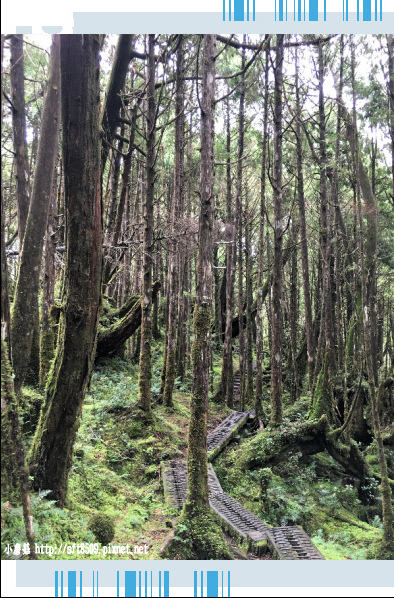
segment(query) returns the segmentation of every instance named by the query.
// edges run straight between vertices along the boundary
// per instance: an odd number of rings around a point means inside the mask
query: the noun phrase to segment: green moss
[[[327,417],[329,422],[334,422],[333,407],[333,403],[330,386],[327,362],[327,357],[325,356],[322,367],[319,373],[313,395],[312,406],[309,418],[311,420],[318,420],[324,415]]]
[[[112,517],[101,513],[97,513],[91,518],[89,522],[88,527],[92,532],[97,540],[102,544],[106,544],[110,543],[113,539],[115,534],[115,525]]]
[[[223,537],[223,533],[214,516],[208,507],[194,507],[193,511],[183,512],[179,521],[175,529],[175,535],[167,547],[163,555],[166,558],[174,559],[178,560],[182,559],[189,560],[193,559],[204,560],[208,560],[219,559],[226,560],[231,558],[230,550]]]

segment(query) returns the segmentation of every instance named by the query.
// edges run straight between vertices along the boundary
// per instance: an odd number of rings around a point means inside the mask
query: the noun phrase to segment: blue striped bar
[[[255,21],[255,0],[253,0],[253,21]]]
[[[55,597],[57,598],[58,596],[58,571],[55,571]]]
[[[363,0],[363,21],[371,21],[371,0]]]
[[[327,19],[327,13],[326,0],[324,0],[324,21],[328,20]]]
[[[194,598],[197,598],[197,571],[194,571]],[[55,578],[55,583],[56,581],[56,576]]]
[[[244,0],[234,0],[234,21],[244,21]]]
[[[309,0],[309,21],[318,21],[318,0]]]
[[[131,597],[135,598],[136,596],[136,571],[125,571],[125,597]]]
[[[247,21],[249,21],[249,0],[247,0],[247,12],[246,10],[247,14]]]
[[[159,598],[161,598],[161,571],[159,571]]]
[[[68,596],[76,598],[76,571],[68,571]]]
[[[151,570],[151,594],[150,594],[152,598],[153,592],[153,574]]]
[[[95,583],[94,574],[94,570],[93,573],[93,598],[95,594],[94,593]]]
[[[149,596],[148,595],[148,586],[147,575],[147,571],[145,571],[145,597]]]
[[[218,571],[207,571],[207,597],[211,597],[216,598],[218,597]]]
[[[80,597],[82,597],[83,593],[82,586],[83,588],[82,583],[82,571],[80,571]]]
[[[229,0],[229,21],[231,21],[231,0]]]
[[[230,571],[228,571],[228,597],[230,597]]]
[[[119,590],[120,592],[119,585],[120,585],[119,582],[119,571],[117,571],[117,598],[119,598]]]
[[[283,0],[279,0],[279,21],[283,21]]]
[[[380,21],[382,21],[382,0],[380,0]]]
[[[98,591],[98,572],[97,570],[96,577],[96,597],[98,598],[98,594],[99,596]]]
[[[357,21],[359,21],[359,12],[360,14],[359,5],[359,0],[357,0]]]
[[[203,571],[201,571],[201,598],[203,598],[203,591],[204,587],[203,580]]]
[[[63,597],[63,571],[61,571],[61,597]]]
[[[224,594],[224,585],[223,580],[224,582],[224,575],[222,570],[222,595],[221,593],[222,598],[223,598]]]
[[[164,571],[164,598],[169,597],[169,571]]]
[[[298,21],[301,21],[302,16],[301,12],[302,14],[301,0],[298,0]]]

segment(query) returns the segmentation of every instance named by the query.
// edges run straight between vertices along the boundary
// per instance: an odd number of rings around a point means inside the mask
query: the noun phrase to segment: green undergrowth
[[[152,383],[153,419],[148,423],[137,408],[138,390],[138,366],[131,361],[113,358],[96,366],[89,391],[85,400],[76,440],[72,468],[70,474],[66,508],[58,509],[54,502],[45,500],[45,491],[38,495],[32,495],[33,513],[37,542],[57,546],[75,543],[99,543],[89,524],[97,514],[107,515],[113,522],[115,529],[112,545],[147,546],[147,553],[130,555],[108,554],[105,559],[133,558],[154,559],[160,558],[160,550],[169,531],[169,522],[177,514],[165,506],[161,479],[160,464],[165,459],[186,459],[190,393],[190,382],[177,380],[174,395],[174,409],[168,409],[157,400],[160,384],[161,347],[157,344],[153,350],[152,361],[154,365]],[[21,509],[11,497],[2,506],[2,556],[6,558],[5,547],[26,542]],[[41,396],[34,388],[25,388],[24,393],[22,418],[29,443],[34,431],[34,423]],[[228,412],[214,405],[210,408],[209,427],[214,428]],[[90,555],[63,554],[41,557],[47,559],[102,558],[102,546],[99,542],[100,554]]]
[[[373,500],[377,493],[377,482],[372,479],[368,481],[369,487],[363,489],[371,495],[371,505],[363,506],[358,498],[358,493],[354,480],[347,477],[335,461],[326,452],[307,457],[297,453],[287,457],[282,463],[270,468],[247,469],[245,465],[260,444],[272,453],[272,446],[265,446],[273,432],[265,429],[257,434],[262,438],[268,437],[263,443],[245,430],[241,435],[239,444],[232,444],[215,460],[215,471],[224,490],[265,522],[273,526],[301,525],[327,560],[342,560],[377,559],[382,536],[381,503]],[[281,431],[292,433],[294,426],[302,420],[310,405],[309,397],[305,397],[286,410]]]

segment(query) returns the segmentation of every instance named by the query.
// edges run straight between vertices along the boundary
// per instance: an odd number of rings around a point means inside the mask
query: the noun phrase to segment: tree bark
[[[242,194],[243,174],[244,138],[245,88],[245,75],[244,70],[246,62],[245,50],[242,51],[242,70],[240,86],[239,105],[238,140],[237,184],[236,193],[236,229],[238,237],[238,307],[239,329],[239,361],[240,383],[240,394],[239,398],[241,411],[243,409],[244,399],[245,366],[244,365],[245,339],[243,321],[244,298],[243,287],[243,219]]]
[[[55,274],[55,245],[54,236],[56,207],[57,178],[55,173],[51,195],[46,236],[43,284],[41,308],[40,360],[39,384],[41,389],[45,388],[46,381],[54,354],[55,346],[55,337],[51,315],[51,309],[54,304]]]
[[[204,36],[201,111],[201,140],[200,187],[201,195],[198,242],[199,248],[196,273],[197,277],[196,300],[193,323],[194,333],[194,341],[192,350],[193,370],[193,381],[190,411],[190,421],[188,435],[188,452],[187,463],[188,485],[185,512],[192,512],[199,507],[209,509],[207,445],[206,437],[207,429],[209,366],[211,318],[212,310],[212,255],[213,241],[212,236],[214,205],[214,120],[216,35],[210,34]]]
[[[283,334],[282,311],[283,276],[283,260],[282,253],[283,231],[282,180],[282,122],[283,102],[282,98],[283,90],[283,47],[284,35],[277,35],[277,42],[275,72],[274,111],[274,169],[273,173],[274,217],[274,253],[273,276],[272,311],[272,338],[271,361],[271,425],[278,426],[282,420],[282,338]]]
[[[324,413],[330,422],[335,422],[335,416],[333,408],[332,377],[334,373],[334,346],[332,324],[332,300],[331,287],[329,225],[327,186],[327,161],[326,126],[323,85],[324,81],[324,69],[323,44],[321,40],[318,49],[319,81],[319,157],[320,179],[320,220],[321,234],[320,241],[322,261],[322,304],[323,304],[321,333],[324,339],[324,348],[322,352],[322,364],[313,397],[312,416],[318,420]]]
[[[263,138],[262,149],[261,174],[260,209],[259,218],[259,233],[258,256],[258,271],[257,294],[256,319],[256,384],[255,407],[256,417],[260,418],[262,415],[262,374],[263,346],[263,320],[262,316],[263,306],[263,278],[264,256],[264,226],[266,214],[266,179],[267,157],[268,127],[268,110],[269,88],[269,69],[270,51],[268,42],[265,54],[265,71],[264,94]]]
[[[15,376],[15,390],[18,394],[26,376],[28,363],[32,347],[34,327],[34,303],[38,298],[40,271],[49,209],[53,183],[54,172],[58,154],[58,142],[60,119],[60,35],[54,35],[52,41],[49,80],[42,115],[41,130],[29,214],[26,225],[24,240],[20,256],[18,276],[16,285],[11,327],[13,365]]]
[[[298,57],[296,48],[296,101],[297,109],[296,132],[297,164],[297,193],[299,213],[300,236],[301,258],[302,263],[303,285],[305,322],[307,345],[307,350],[309,385],[310,389],[313,383],[314,363],[314,350],[313,327],[311,297],[309,271],[308,250],[305,211],[304,181],[303,170],[302,136],[301,129],[301,111],[298,72]]]
[[[112,143],[116,128],[119,123],[118,117],[122,104],[122,98],[120,93],[124,87],[130,61],[134,40],[134,36],[129,34],[121,34],[119,37],[114,59],[113,66],[108,84],[104,103],[101,116],[101,124],[104,134],[101,156],[102,163],[101,166],[103,175],[110,147]]]
[[[66,498],[68,477],[72,462],[73,449],[83,402],[91,377],[95,354],[97,330],[101,308],[102,256],[102,213],[100,183],[99,85],[99,53],[100,47],[98,35],[60,35],[61,63],[63,152],[66,219],[67,223],[67,257],[57,351],[49,376],[44,404],[32,447],[30,460],[35,489],[51,489],[49,496],[63,506]]]
[[[229,408],[233,409],[233,397],[234,393],[233,384],[233,368],[232,345],[232,330],[234,295],[235,272],[236,266],[236,231],[234,231],[233,242],[227,244],[226,249],[226,313],[222,368],[221,383],[221,390],[224,400]],[[231,172],[231,145],[230,122],[230,110],[229,101],[227,98],[227,127],[226,146],[227,154],[226,177],[226,220],[229,225],[233,225],[232,195]]]
[[[10,307],[9,298],[8,275],[5,241],[5,214],[3,196],[3,185],[1,185],[1,338],[7,343],[8,352],[9,358],[11,353],[10,340]],[[1,38],[1,85],[3,90],[3,60],[4,36],[2,33]],[[1,95],[0,105],[1,111],[1,121],[3,121],[3,112],[2,105],[3,95]],[[1,171],[1,180],[3,180],[2,173]],[[2,161],[0,167],[2,172]]]
[[[26,112],[25,105],[24,72],[23,35],[13,35],[10,40],[10,47],[11,51],[10,58],[10,77],[12,110],[14,158],[18,220],[19,251],[21,250],[23,242],[28,215],[30,198],[30,184],[28,155],[26,131]]]
[[[184,73],[184,61],[183,36],[180,37],[177,53],[176,87],[175,110],[176,117],[175,126],[174,171],[174,180],[171,210],[171,233],[173,237],[169,246],[169,264],[168,273],[169,299],[168,303],[169,311],[168,316],[166,368],[165,383],[163,397],[166,407],[173,407],[173,392],[176,375],[176,334],[179,322],[178,316],[179,274],[178,270],[179,266],[178,244],[175,237],[177,224],[180,214],[180,208],[182,203],[184,163],[184,83],[183,79]]]
[[[144,224],[143,253],[143,299],[141,325],[141,339],[139,363],[139,377],[138,381],[139,393],[139,406],[148,416],[151,411],[151,379],[152,375],[151,358],[152,326],[151,322],[152,302],[152,262],[153,240],[153,210],[155,177],[156,113],[155,86],[155,58],[154,54],[155,40],[155,34],[149,34],[148,41],[148,69],[147,76],[148,80],[147,117],[147,145],[146,176],[146,195],[143,218]]]
[[[5,464],[9,463],[12,470],[11,472],[15,477],[22,505],[24,523],[27,540],[30,546],[30,560],[36,560],[35,541],[35,534],[34,530],[30,499],[29,477],[25,461],[24,445],[20,429],[18,404],[14,389],[11,367],[5,342],[1,338],[1,362],[2,366],[1,383],[2,455],[2,495],[6,476]],[[3,453],[3,450],[7,450],[7,454]]]

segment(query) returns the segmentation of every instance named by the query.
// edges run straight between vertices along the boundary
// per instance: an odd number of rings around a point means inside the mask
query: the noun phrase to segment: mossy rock
[[[115,534],[115,525],[112,517],[102,513],[98,513],[93,515],[89,522],[88,527],[92,532],[95,536],[98,542],[102,544],[106,544],[110,543],[113,539]]]

